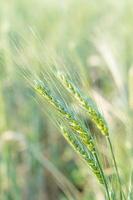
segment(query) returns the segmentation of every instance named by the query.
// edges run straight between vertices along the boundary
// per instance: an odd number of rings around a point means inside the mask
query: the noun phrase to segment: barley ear
[[[95,152],[95,147],[93,143],[92,137],[88,134],[88,132],[77,119],[75,119],[73,115],[64,107],[62,106],[58,100],[53,97],[50,91],[43,83],[44,82],[37,82],[37,84],[35,86],[35,90],[43,97],[52,105],[53,105],[56,109],[67,121],[72,130],[76,132],[76,133],[80,138],[81,140],[88,149],[88,150],[92,152],[92,151]]]
[[[78,101],[81,105],[86,111],[88,114],[90,118],[95,124],[100,131],[103,135],[108,136],[109,134],[108,128],[104,119],[100,113],[94,108],[89,101],[90,100],[86,100],[78,90],[74,84],[66,78],[65,77],[64,75],[60,75],[57,77],[59,77],[61,81],[64,86],[70,93],[74,95],[74,96]]]
[[[81,147],[81,141],[78,139],[73,137],[73,134],[67,131],[65,127],[62,125],[60,125],[60,128],[63,135],[67,141],[73,148],[82,158],[82,159],[86,161],[87,164],[93,173],[97,178],[100,183],[103,184],[104,184],[102,175],[101,174],[100,170],[95,161],[92,154],[90,157],[88,153],[85,149],[84,147],[83,149],[83,144]]]

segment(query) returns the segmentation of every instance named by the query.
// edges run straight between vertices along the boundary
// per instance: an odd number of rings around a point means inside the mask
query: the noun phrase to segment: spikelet
[[[87,147],[89,151],[94,152],[95,152],[95,147],[91,136],[89,135],[88,134],[87,130],[86,130],[77,119],[76,121],[72,114],[67,111],[64,106],[60,105],[62,104],[52,96],[51,92],[42,82],[38,81],[35,86],[35,89],[41,96],[46,98],[50,104],[52,104],[56,109],[67,121],[72,130],[74,130],[78,135],[83,143]]]
[[[86,161],[88,165],[94,174],[98,179],[101,184],[104,184],[102,175],[101,174],[100,170],[95,161],[92,154],[91,157],[86,150],[82,147],[79,141],[79,139],[73,137],[73,134],[67,131],[65,127],[62,125],[60,125],[60,128],[63,135],[68,142],[73,148],[82,158],[82,159]]]
[[[97,127],[101,132],[103,135],[107,136],[109,135],[108,128],[104,119],[98,111],[90,104],[88,100],[84,99],[80,93],[76,88],[69,80],[65,78],[65,76],[61,74],[62,75],[58,75],[59,78],[66,89],[74,95],[76,99],[80,102],[81,106],[86,110],[89,115],[91,120],[94,122]]]

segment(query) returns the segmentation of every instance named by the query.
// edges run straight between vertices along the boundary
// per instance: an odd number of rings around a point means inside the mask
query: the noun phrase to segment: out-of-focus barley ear
[[[102,184],[104,184],[103,178],[101,174],[101,172],[99,168],[99,166],[97,166],[97,164],[94,158],[93,159],[93,154],[91,155],[90,156],[83,146],[82,144],[81,146],[81,141],[78,139],[74,137],[73,138],[73,133],[68,131],[63,125],[60,125],[60,128],[63,135],[67,141],[73,148],[82,158],[84,160],[85,160],[95,176],[97,177],[99,182]]]
[[[100,113],[93,107],[95,106],[92,106],[88,99],[85,99],[73,83],[66,78],[63,74],[57,76],[59,77],[59,78],[66,89],[75,96],[75,97],[79,102],[84,109],[86,110],[89,115],[90,119],[94,122],[97,127],[103,135],[108,136],[109,134],[108,128],[106,123],[104,119]]]

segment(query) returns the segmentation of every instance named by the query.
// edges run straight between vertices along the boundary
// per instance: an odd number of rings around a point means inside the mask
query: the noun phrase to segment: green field
[[[0,0],[0,200],[133,200],[133,0],[81,0]],[[115,164],[112,156],[115,156]]]

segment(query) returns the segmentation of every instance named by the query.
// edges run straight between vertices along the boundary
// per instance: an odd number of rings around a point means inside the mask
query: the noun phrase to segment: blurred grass
[[[65,64],[70,72],[76,71],[80,76],[80,83],[85,93],[92,93],[96,99],[109,124],[113,143],[124,187],[127,192],[130,181],[130,174],[132,170],[132,160],[133,152],[132,139],[133,121],[132,92],[133,89],[132,82],[133,36],[133,28],[132,24],[133,12],[133,2],[130,0],[113,1],[105,0],[100,1],[96,0],[70,0],[66,1],[44,0],[9,0],[1,0],[0,3],[0,138],[0,199],[4,200],[35,199],[41,199],[51,200],[58,199],[62,200],[67,199],[102,199],[102,193],[94,178],[88,172],[87,168],[66,143],[58,131],[43,111],[39,107],[34,100],[35,95],[18,69],[25,66],[29,68],[30,73],[33,72],[41,73],[41,68],[45,67],[45,63],[51,63],[56,54],[60,61],[60,69]],[[106,155],[104,147],[104,142],[100,144],[102,153]],[[106,173],[111,173],[109,168]],[[129,168],[124,166],[128,163]],[[52,170],[48,167],[52,165]],[[99,94],[101,98],[99,102]],[[37,147],[36,154],[34,153]]]

